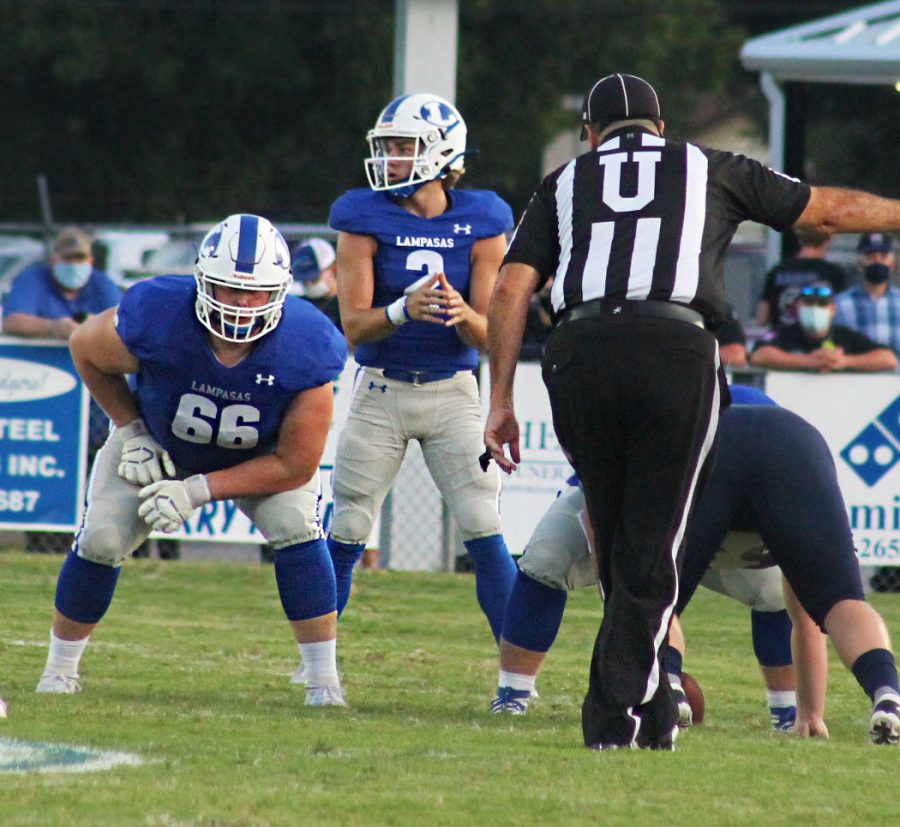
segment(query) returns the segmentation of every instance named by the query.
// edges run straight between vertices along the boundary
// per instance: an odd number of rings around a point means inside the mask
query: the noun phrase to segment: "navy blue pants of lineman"
[[[713,335],[699,327],[677,320],[622,315],[562,322],[550,333],[542,362],[543,378],[548,390],[557,438],[571,459],[584,488],[587,508],[594,528],[605,608],[593,651],[588,690],[582,709],[584,744],[625,745],[664,741],[676,723],[676,709],[660,658],[675,602],[688,515],[710,465],[721,399],[717,345]]]
[[[830,609],[843,599],[865,599],[847,513],[839,487],[831,453],[819,431],[793,412],[774,407],[737,405],[723,412],[718,453],[711,479],[698,506],[698,517],[689,526],[688,543],[692,552],[685,562],[676,612],[682,613],[729,530],[758,532],[806,611],[821,628]]]

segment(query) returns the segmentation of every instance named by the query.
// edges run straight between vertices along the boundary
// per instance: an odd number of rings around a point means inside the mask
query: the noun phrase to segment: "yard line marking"
[[[108,770],[118,766],[137,766],[143,763],[139,756],[131,753],[97,750],[89,748],[70,745],[23,741],[15,739],[0,738],[0,774],[23,774],[32,772],[57,773],[90,772]]]

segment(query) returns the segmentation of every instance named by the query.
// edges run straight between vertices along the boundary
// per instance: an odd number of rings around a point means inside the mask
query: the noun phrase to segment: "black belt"
[[[685,322],[706,328],[703,314],[684,305],[664,301],[650,300],[635,300],[613,301],[605,299],[597,299],[586,302],[564,311],[561,315],[560,323],[588,318],[606,317],[611,318],[627,318],[633,316],[665,318]]]
[[[381,373],[384,377],[399,381],[406,382],[417,385],[448,379],[456,375],[458,371],[413,371],[398,369],[382,369]]]

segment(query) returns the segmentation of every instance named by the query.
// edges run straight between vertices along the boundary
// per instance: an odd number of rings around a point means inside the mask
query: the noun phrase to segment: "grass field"
[[[850,675],[832,659],[827,717],[831,739],[811,741],[769,733],[763,688],[751,652],[748,611],[703,589],[684,617],[689,649],[687,666],[706,690],[707,721],[680,737],[675,754],[640,751],[597,753],[582,748],[579,722],[587,665],[600,610],[596,595],[586,590],[571,597],[563,627],[538,684],[542,696],[522,719],[488,714],[497,668],[494,646],[476,603],[472,576],[363,571],[342,623],[338,654],[350,708],[305,708],[302,688],[287,683],[298,658],[280,610],[271,566],[130,560],[121,578],[115,602],[82,662],[83,694],[72,696],[36,696],[33,691],[44,661],[56,574],[62,558],[0,550],[0,695],[9,703],[9,719],[0,722],[0,738],[137,753],[143,764],[83,774],[30,772],[0,775],[0,826],[241,825],[714,825],[897,824],[894,793],[900,750],[868,745],[869,702]],[[900,639],[900,597],[875,595],[873,601]]]

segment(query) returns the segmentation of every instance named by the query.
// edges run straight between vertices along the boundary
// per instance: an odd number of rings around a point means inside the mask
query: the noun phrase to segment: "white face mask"
[[[320,279],[313,282],[304,282],[302,296],[311,300],[319,299],[328,296],[330,292],[329,286],[325,279]]]
[[[828,333],[831,326],[832,320],[831,311],[830,307],[810,306],[801,305],[798,309],[798,319],[801,326],[809,333],[817,337],[821,337]]]
[[[54,277],[57,282],[65,288],[70,289],[79,289],[85,285],[89,279],[92,271],[92,264],[89,262],[68,262],[64,261],[55,263],[52,268]]]

